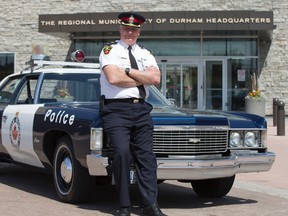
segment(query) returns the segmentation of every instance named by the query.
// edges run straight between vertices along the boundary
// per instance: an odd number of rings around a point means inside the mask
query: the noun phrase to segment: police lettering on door
[[[52,123],[68,124],[71,125],[74,123],[75,115],[70,115],[64,111],[60,110],[55,112],[51,109],[49,109],[46,113],[44,117],[44,121],[50,121]]]

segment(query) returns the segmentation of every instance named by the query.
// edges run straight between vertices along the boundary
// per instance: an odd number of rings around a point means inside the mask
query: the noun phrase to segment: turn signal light
[[[77,50],[70,55],[72,56],[70,56],[72,61],[80,62],[84,61],[85,57],[85,55],[84,51],[80,50]]]

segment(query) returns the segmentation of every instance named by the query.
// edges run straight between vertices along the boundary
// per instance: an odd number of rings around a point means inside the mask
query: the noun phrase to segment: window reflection
[[[257,39],[253,38],[245,39],[225,38],[219,39],[213,38],[207,38],[203,40],[203,55],[206,56],[257,56]]]

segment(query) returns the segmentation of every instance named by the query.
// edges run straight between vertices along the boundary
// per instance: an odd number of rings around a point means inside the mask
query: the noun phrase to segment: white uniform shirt
[[[139,91],[137,87],[123,88],[115,85],[111,85],[108,81],[102,68],[107,65],[116,65],[122,68],[131,68],[128,51],[128,45],[124,43],[124,42],[120,40],[110,45],[106,45],[103,49],[101,53],[99,58],[101,73],[100,81],[101,87],[101,94],[104,95],[107,99],[116,98],[140,98]],[[139,70],[145,72],[145,67],[153,65],[158,67],[155,59],[153,55],[146,49],[136,44],[132,45],[132,53],[136,60]],[[149,95],[148,88],[149,87],[145,86],[146,94],[146,98]]]

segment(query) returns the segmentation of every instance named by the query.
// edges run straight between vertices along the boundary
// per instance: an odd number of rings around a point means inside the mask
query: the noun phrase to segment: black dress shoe
[[[125,208],[127,207],[123,208],[119,208],[117,211],[116,215],[119,216],[130,216],[131,214],[131,212],[130,208]]]
[[[153,204],[147,206],[141,209],[141,216],[168,216],[162,212],[159,207],[157,203],[153,203]]]

